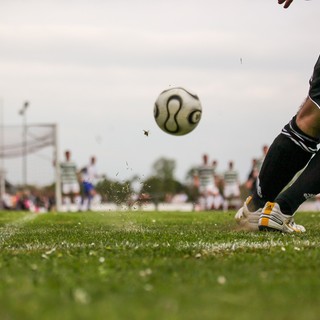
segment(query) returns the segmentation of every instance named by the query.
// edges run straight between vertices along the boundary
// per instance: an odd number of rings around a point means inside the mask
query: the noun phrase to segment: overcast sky
[[[287,11],[277,4],[277,0],[164,0],[160,1],[146,0],[0,0],[0,94],[4,124],[22,124],[18,111],[26,100],[31,103],[26,116],[28,123],[58,123],[61,158],[65,149],[70,149],[79,167],[85,165],[91,155],[96,155],[99,171],[113,178],[124,179],[138,173],[141,177],[150,175],[152,164],[161,157],[177,160],[176,178],[183,181],[188,170],[199,164],[203,153],[209,153],[210,160],[218,160],[220,172],[225,171],[228,160],[234,160],[242,181],[249,174],[251,158],[261,156],[263,144],[270,144],[281,129],[291,118],[307,95],[309,79],[319,53],[320,1],[295,0]],[[166,134],[157,127],[153,117],[153,106],[158,94],[170,86],[183,86],[197,93],[202,103],[203,115],[198,127],[189,135],[177,137]],[[8,170],[8,177],[13,180],[22,178],[20,168]],[[149,138],[143,134],[143,130],[150,130]],[[6,159],[5,166],[11,167]]]

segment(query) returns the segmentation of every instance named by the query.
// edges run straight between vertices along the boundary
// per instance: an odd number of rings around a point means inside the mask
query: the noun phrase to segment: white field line
[[[1,245],[7,240],[11,237],[18,233],[21,228],[27,223],[32,220],[36,218],[39,214],[32,213],[28,213],[28,214],[19,219],[16,220],[12,222],[10,222],[1,227],[0,228],[0,245]]]
[[[285,251],[289,248],[299,251],[308,248],[320,248],[320,241],[311,241],[307,240],[291,239],[291,241],[283,241],[283,240],[259,242],[247,241],[245,240],[241,241],[220,243],[200,242],[190,242],[186,241],[173,244],[166,242],[161,243],[153,242],[139,242],[125,241],[113,243],[108,242],[90,243],[76,242],[74,243],[65,241],[49,245],[44,243],[26,243],[18,247],[14,246],[7,247],[6,250],[19,251],[43,251],[47,256],[58,250],[60,251],[74,249],[88,249],[91,253],[95,250],[115,250],[119,249],[138,250],[148,249],[157,250],[163,248],[171,248],[175,250],[182,251],[189,250],[194,253],[199,253],[205,255],[212,255],[222,253],[228,253],[246,250],[259,250],[264,249],[279,248],[279,250]]]
[[[231,242],[221,243],[186,243],[180,245],[180,249],[193,249],[193,251],[198,251],[208,255],[213,254],[220,253],[233,252],[247,250],[259,250],[264,249],[278,248],[282,250],[282,251],[286,251],[286,248],[292,248],[298,251],[302,250],[305,248],[312,248],[320,246],[320,241],[313,241],[305,240],[293,239],[290,241],[276,240],[272,240],[261,242],[250,241],[244,240]]]

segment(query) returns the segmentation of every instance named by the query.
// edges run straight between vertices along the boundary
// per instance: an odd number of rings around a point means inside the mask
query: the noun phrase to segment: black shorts
[[[320,55],[319,57],[314,68],[313,74],[309,82],[310,83],[309,96],[312,101],[320,108]]]

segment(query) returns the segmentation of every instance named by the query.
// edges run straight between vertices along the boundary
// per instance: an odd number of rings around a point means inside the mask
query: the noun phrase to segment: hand
[[[284,8],[288,8],[293,1],[294,0],[278,0],[279,5],[280,4],[283,4],[284,2]]]

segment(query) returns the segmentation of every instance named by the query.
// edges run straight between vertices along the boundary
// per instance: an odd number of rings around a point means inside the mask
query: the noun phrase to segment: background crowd
[[[173,178],[164,177],[161,189],[158,183],[154,183],[157,178],[152,177],[143,182],[139,180],[140,190],[131,185],[137,183],[137,178],[122,184],[117,182],[108,180],[105,175],[99,175],[96,165],[96,156],[91,156],[87,164],[79,169],[74,161],[70,150],[65,151],[63,160],[60,164],[60,175],[63,211],[88,211],[101,202],[114,202],[118,204],[125,204],[131,207],[136,204],[141,205],[151,202],[157,204],[161,202],[177,204],[192,202],[194,210],[221,210],[236,209],[241,206],[243,200],[254,188],[264,158],[268,150],[268,146],[264,145],[260,157],[254,158],[248,171],[248,176],[244,182],[240,181],[235,162],[230,160],[225,171],[220,171],[217,159],[210,159],[209,154],[203,154],[201,163],[190,170],[190,178],[187,185],[182,185],[178,188],[172,188]],[[28,186],[28,188],[5,188],[9,191],[2,196],[2,208],[10,210],[25,210],[37,212],[46,212],[55,210],[56,203],[53,186],[40,189]],[[168,173],[161,173],[160,176],[168,176]]]

